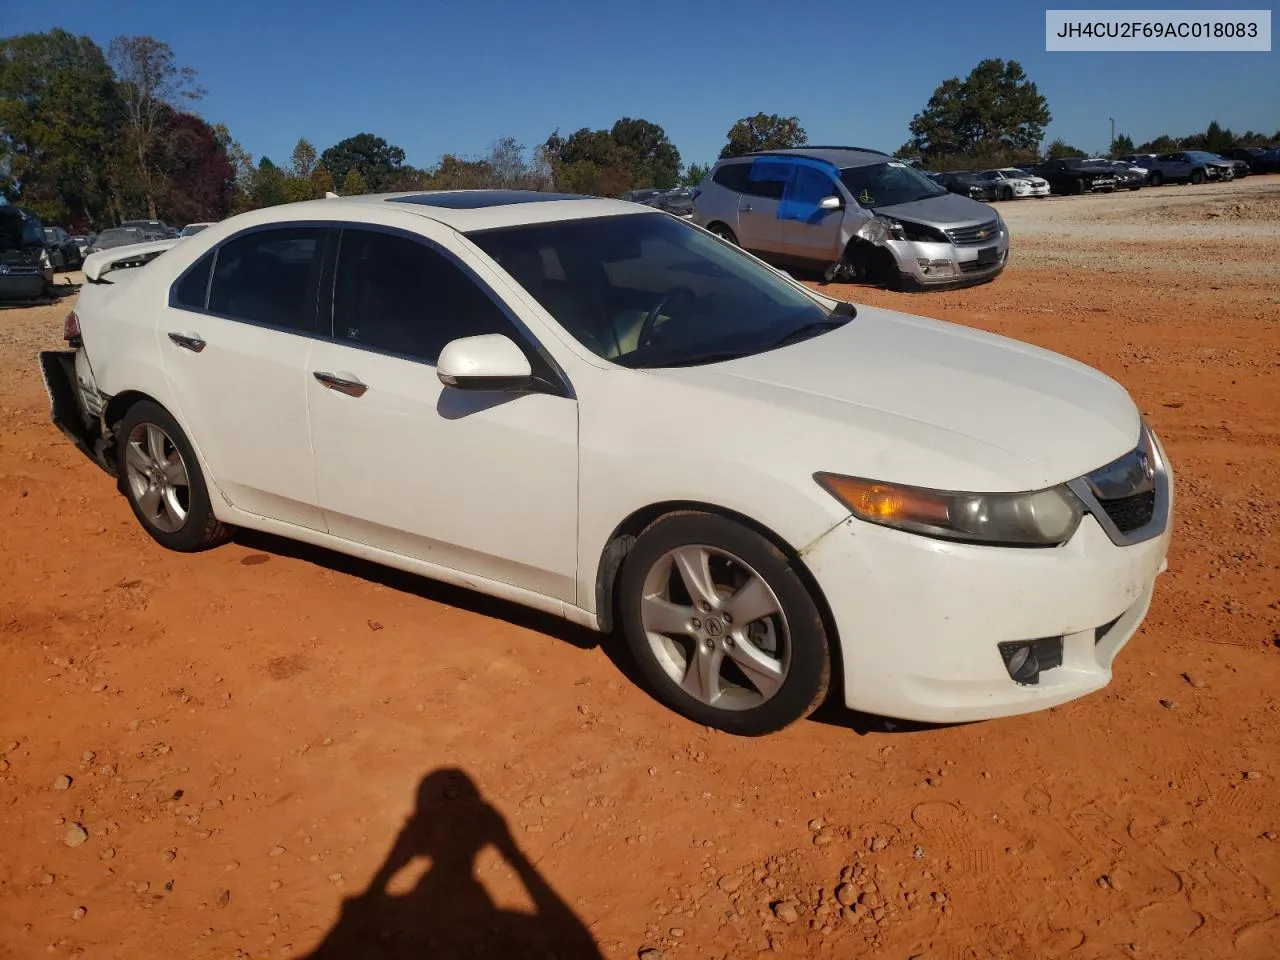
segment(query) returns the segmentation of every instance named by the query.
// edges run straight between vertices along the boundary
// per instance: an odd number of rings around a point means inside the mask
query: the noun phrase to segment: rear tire
[[[709,225],[707,228],[709,232],[734,245],[739,246],[738,241],[734,233],[728,226],[718,222]]]
[[[1085,181],[1081,178],[1073,181],[1071,192],[1076,195],[1083,195],[1086,191]]]
[[[619,584],[621,621],[629,647],[655,698],[689,720],[739,735],[754,736],[775,732],[807,716],[823,702],[830,682],[831,662],[827,633],[816,602],[790,561],[776,546],[754,531],[722,516],[689,511],[665,515],[643,530],[625,560]]]
[[[1149,173],[1148,182],[1151,187],[1158,187],[1162,185],[1163,179],[1162,174],[1158,172]]]
[[[181,552],[194,552],[214,547],[229,538],[230,528],[219,521],[213,513],[207,487],[194,450],[178,423],[167,410],[151,400],[142,400],[129,407],[116,428],[116,458],[120,487],[140,524],[152,538],[166,548]]]

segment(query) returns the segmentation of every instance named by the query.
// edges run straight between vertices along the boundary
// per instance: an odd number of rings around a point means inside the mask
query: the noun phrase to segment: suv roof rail
[[[797,147],[781,148],[753,151],[731,158],[723,159],[738,159],[742,157],[761,156],[784,156],[796,153],[802,153],[806,151],[829,150],[847,150],[856,152],[869,153],[888,157],[892,155],[883,151],[865,147],[841,145],[814,145],[807,144]]]

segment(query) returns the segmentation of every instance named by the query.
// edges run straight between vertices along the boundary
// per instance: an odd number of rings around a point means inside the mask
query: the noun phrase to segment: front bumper
[[[1116,546],[1093,517],[1086,515],[1072,540],[1059,548],[1021,549],[949,543],[849,519],[804,551],[803,557],[829,604],[839,636],[846,706],[871,713],[921,722],[963,722],[1023,713],[1055,706],[1095,691],[1110,683],[1112,662],[1146,617],[1157,575],[1164,570],[1170,534],[1167,520],[1162,535],[1130,546]],[[997,644],[1061,637],[1062,663],[1042,672],[1036,685],[1014,683]]]
[[[47,271],[14,273],[0,276],[0,301],[27,301],[44,299],[48,293],[48,286],[52,281],[52,270]]]
[[[1003,230],[988,244],[962,246],[949,243],[892,240],[886,244],[893,252],[897,261],[903,287],[910,290],[951,289],[979,284],[992,280],[1001,273],[1007,264],[1009,255],[1009,236],[1007,230]],[[988,260],[984,262],[982,250],[995,250],[994,255],[987,253]]]

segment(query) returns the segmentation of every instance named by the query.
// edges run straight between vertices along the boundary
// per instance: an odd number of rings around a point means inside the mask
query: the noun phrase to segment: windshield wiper
[[[778,348],[807,340],[845,325],[852,319],[853,314],[838,315],[834,309],[831,315],[824,319],[807,323],[792,330],[775,342],[770,345],[769,349]]]

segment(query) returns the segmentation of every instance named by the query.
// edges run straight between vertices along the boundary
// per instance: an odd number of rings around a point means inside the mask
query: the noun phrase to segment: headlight
[[[902,223],[892,218],[877,215],[875,219],[882,222],[889,235],[896,240],[903,240],[907,239]]]
[[[1014,546],[1055,546],[1066,542],[1075,531],[1082,517],[1081,502],[1064,486],[1023,493],[977,493],[938,491],[823,473],[813,475],[817,482],[861,520],[931,537],[977,543]]]
[[[52,267],[52,261],[47,249],[42,249],[40,253],[40,262],[42,267],[47,269]]]

